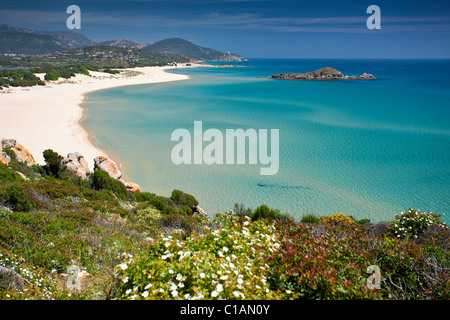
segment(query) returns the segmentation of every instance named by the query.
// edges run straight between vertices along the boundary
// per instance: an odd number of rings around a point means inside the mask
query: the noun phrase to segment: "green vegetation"
[[[81,69],[76,72],[77,66],[81,65],[85,66],[87,70],[97,71],[101,69],[105,70],[151,66],[164,66],[176,63],[185,63],[191,60],[179,55],[161,52],[148,51],[136,48],[128,48],[94,45],[85,47],[56,52],[47,55],[37,56],[29,56],[12,59],[4,57],[0,58],[0,66],[13,68],[18,67],[31,68],[36,71],[40,68],[48,68],[56,70],[61,67],[72,67],[76,73],[83,73]]]
[[[228,54],[211,49],[199,46],[186,40],[178,38],[172,38],[155,42],[143,48],[145,50],[175,54],[175,55],[184,56],[193,59],[211,61],[242,61],[245,59],[243,57],[233,54]]]
[[[62,173],[65,169],[65,167],[61,162],[63,159],[63,157],[57,153],[50,149],[48,149],[43,152],[43,156],[46,163],[46,164],[43,168],[47,173],[49,175],[58,178],[60,177]]]
[[[96,190],[108,190],[115,194],[122,201],[126,200],[127,196],[127,190],[124,184],[119,181],[115,179],[110,177],[108,173],[105,171],[100,170],[96,170],[93,174],[90,175],[90,179],[91,187]]]
[[[39,85],[46,85],[40,78],[35,75],[30,71],[25,69],[10,69],[8,70],[0,70],[0,86],[3,87],[10,87],[8,86],[19,87],[17,86],[25,87]]]
[[[5,53],[16,54],[18,53],[27,55],[46,54],[54,52],[63,50],[68,47],[63,45],[58,40],[48,35],[43,35],[23,32],[13,31],[8,31],[6,32],[0,32],[0,52]]]
[[[0,266],[13,271],[28,282],[24,286],[14,280],[13,273],[0,273],[0,299],[437,299],[448,300],[450,296],[449,251],[450,230],[442,221],[440,215],[409,209],[389,223],[373,224],[366,220],[357,220],[342,213],[336,213],[330,216],[306,215],[298,222],[265,205],[252,209],[236,204],[234,211],[217,214],[213,221],[193,211],[198,202],[192,195],[174,189],[169,198],[146,192],[130,193],[104,171],[94,171],[89,181],[80,179],[58,165],[61,156],[49,149],[45,151],[46,165],[29,167],[13,158],[8,167],[0,164]],[[67,287],[64,275],[72,264],[84,269],[80,292]],[[381,269],[380,289],[369,289],[367,267],[375,265]],[[21,172],[30,180],[24,181],[15,171]]]

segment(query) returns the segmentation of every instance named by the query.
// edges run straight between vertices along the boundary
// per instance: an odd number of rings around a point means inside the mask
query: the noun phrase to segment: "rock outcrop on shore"
[[[364,73],[359,76],[350,76],[342,74],[341,72],[335,69],[330,67],[319,69],[311,72],[303,73],[283,73],[270,76],[272,79],[291,80],[343,80],[341,79],[348,80],[373,80],[377,78],[371,74]]]
[[[89,167],[88,163],[85,159],[80,153],[76,152],[75,153],[71,153],[67,155],[67,157],[62,160],[62,163],[66,165],[67,169],[70,170],[70,171],[83,179],[87,179],[91,173]]]
[[[28,166],[37,165],[37,164],[32,154],[23,146],[14,139],[8,139],[2,138],[0,141],[0,163],[8,167],[12,156],[15,155],[15,159],[20,162],[27,164]],[[136,192],[141,192],[141,187],[135,183],[125,180],[123,175],[112,160],[105,156],[99,156],[94,159],[94,170],[101,170],[106,171],[109,175],[111,177],[118,180],[124,184],[128,191],[135,193]],[[91,172],[89,168],[88,162],[83,155],[78,152],[70,153],[62,159],[61,163],[71,172],[77,176],[85,180],[89,179]],[[18,173],[23,179],[28,180],[23,174],[18,172]],[[15,153],[12,155],[10,151],[6,152],[5,151],[10,150]]]
[[[1,149],[9,149],[13,151],[18,161],[26,164],[29,166],[35,165],[37,164],[34,158],[30,152],[26,148],[20,144],[14,139],[9,139],[1,138]],[[0,161],[6,165],[7,165],[11,159],[6,153],[2,151],[0,157]]]
[[[94,170],[101,170],[106,171],[109,175],[111,177],[118,180],[123,183],[126,187],[128,191],[135,193],[136,192],[140,192],[141,190],[140,186],[132,182],[127,181],[123,178],[123,174],[122,173],[117,167],[115,163],[110,159],[104,156],[99,156],[95,158],[94,159]]]

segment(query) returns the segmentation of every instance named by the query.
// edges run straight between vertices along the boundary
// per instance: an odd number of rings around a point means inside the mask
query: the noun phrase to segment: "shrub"
[[[320,218],[320,221],[325,224],[336,225],[347,226],[356,224],[355,220],[348,216],[342,213],[335,213],[330,216],[325,216]]]
[[[23,181],[23,179],[14,171],[10,169],[5,165],[2,163],[0,163],[0,183],[10,182],[14,182]]]
[[[389,227],[391,234],[399,238],[410,238],[412,237],[417,238],[419,234],[423,232],[432,226],[436,225],[443,228],[447,228],[446,224],[441,220],[441,214],[437,214],[432,212],[424,212],[420,210],[413,209],[409,209],[399,215],[397,213],[395,216],[395,221],[392,222]]]
[[[246,221],[242,224],[233,224],[228,227],[201,235],[194,233],[183,241],[169,235],[163,237],[140,256],[132,256],[126,252],[121,254],[122,262],[116,266],[116,273],[118,282],[118,298],[125,299],[233,299],[277,299],[281,296],[269,290],[268,277],[269,270],[263,257],[277,250],[279,245],[274,229],[263,221],[253,222]]]
[[[308,215],[303,216],[301,220],[302,223],[318,223],[320,222],[320,218],[312,214],[308,214]]]
[[[371,263],[363,256],[363,251],[348,245],[344,239],[338,239],[331,233],[320,235],[313,235],[309,227],[289,221],[282,221],[275,224],[279,233],[281,247],[266,259],[270,269],[269,281],[271,290],[281,290],[286,292],[288,296],[300,299],[364,299],[377,297],[378,292],[368,289],[365,283],[367,276],[364,269]]]
[[[63,157],[57,153],[50,149],[48,149],[43,152],[43,156],[46,163],[44,167],[44,169],[48,175],[50,175],[54,177],[59,178],[62,172],[65,171],[66,167],[62,163]]]
[[[148,202],[151,205],[162,212],[164,214],[168,214],[177,213],[177,211],[175,208],[175,203],[171,198],[167,198],[162,196],[156,196]]]
[[[258,207],[257,207],[253,213],[252,212],[251,219],[254,221],[261,219],[280,220],[286,220],[291,219],[289,215],[280,213],[280,210],[276,209],[272,209],[270,208],[266,205],[262,205]]]
[[[251,217],[252,215],[252,209],[250,208],[245,208],[244,204],[240,203],[242,204],[235,203],[234,206],[234,210],[233,210],[236,215],[240,217],[246,217],[244,216]]]
[[[14,211],[21,212],[29,212],[33,207],[33,203],[31,198],[27,192],[20,186],[16,184],[12,184],[10,185],[6,185],[0,192],[0,199],[4,204],[6,206],[10,208]]]
[[[199,204],[195,197],[189,194],[184,193],[183,191],[177,190],[176,189],[172,191],[171,199],[175,202],[176,207],[181,206],[179,207],[186,206],[191,208],[198,205]]]
[[[154,198],[155,198],[155,194],[154,193],[144,192],[139,192],[135,193],[132,193],[131,195],[134,200],[138,202],[142,202],[149,201]]]
[[[11,159],[12,160],[16,159],[17,156],[15,152],[10,148],[3,148],[3,150],[2,151],[6,153]]]
[[[55,81],[59,79],[59,73],[56,71],[52,70],[50,71],[49,71],[45,74],[44,79],[48,81]]]
[[[125,201],[127,198],[127,194],[128,192],[124,184],[117,180],[109,176],[108,172],[101,170],[95,170],[93,174],[90,175],[90,180],[92,188],[96,190],[109,190],[113,192],[119,199]]]

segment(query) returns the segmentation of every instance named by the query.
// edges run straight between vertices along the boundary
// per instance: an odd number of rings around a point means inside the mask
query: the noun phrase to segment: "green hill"
[[[30,33],[14,31],[8,31],[4,32],[0,32],[0,53],[32,55],[37,55],[51,53],[64,50],[69,47],[66,43],[58,40],[48,35],[42,35]]]
[[[160,52],[164,52],[174,54],[185,56],[192,59],[210,61],[245,61],[245,58],[242,57],[235,54],[228,53],[224,53],[213,49],[205,48],[183,39],[177,38],[172,38],[163,40],[150,44],[143,48],[144,50]]]

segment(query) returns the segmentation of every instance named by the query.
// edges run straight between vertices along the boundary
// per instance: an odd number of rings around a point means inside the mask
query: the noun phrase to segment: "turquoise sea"
[[[310,213],[324,215],[340,212],[359,218],[369,218],[373,221],[392,220],[395,214],[410,208],[448,214],[443,218],[448,224],[450,213],[450,60],[284,60],[250,59],[239,64],[246,68],[202,68],[174,69],[169,71],[189,75],[190,80],[148,85],[127,86],[90,93],[86,105],[88,112],[86,125],[102,145],[117,155],[125,165],[121,169],[144,190],[167,196],[176,188],[192,194],[198,199],[202,208],[211,216],[232,208],[235,202],[253,208],[265,204],[297,217]],[[279,129],[279,172],[272,176],[260,176],[260,165],[174,165],[171,160],[171,150],[178,142],[171,142],[171,133],[178,128],[185,128],[192,132],[195,120],[203,121],[203,129],[216,128],[225,133],[225,129]],[[374,74],[378,79],[373,81],[355,80],[331,81],[294,81],[272,80],[265,77],[284,72],[306,72],[328,66],[333,67],[345,74],[356,76],[365,72]]]

